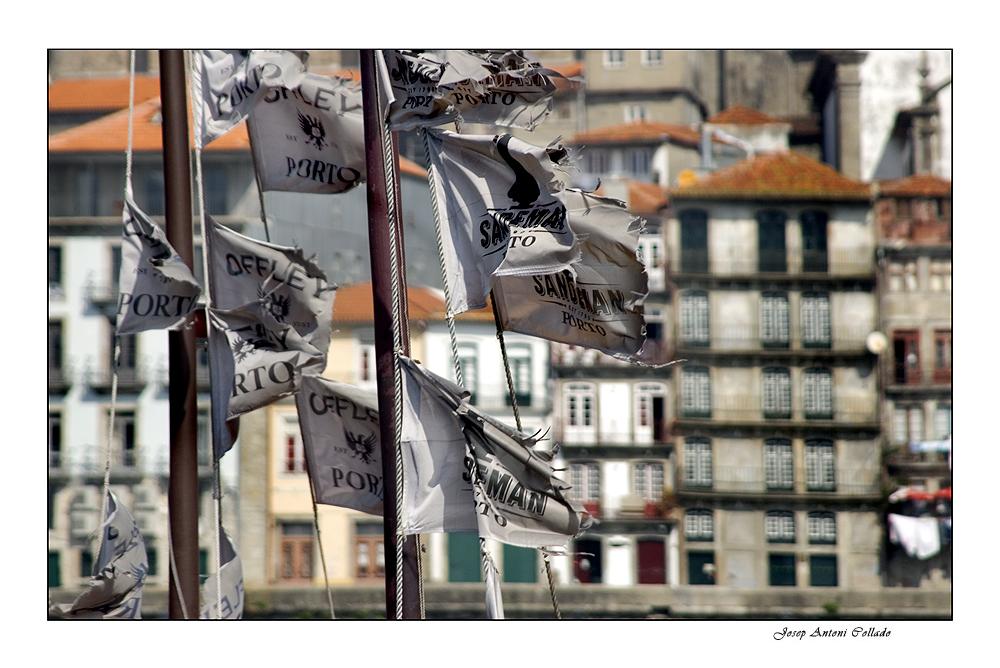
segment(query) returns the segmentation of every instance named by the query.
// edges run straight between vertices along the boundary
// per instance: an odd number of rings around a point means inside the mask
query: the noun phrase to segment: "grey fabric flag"
[[[117,334],[122,335],[157,329],[177,329],[183,325],[188,314],[196,308],[201,289],[189,268],[169,243],[160,227],[137,207],[127,189],[125,195],[125,206],[123,210],[123,227],[117,321]]]
[[[291,325],[278,322],[264,303],[254,302],[232,310],[209,309],[209,344],[212,386],[212,429],[214,454],[217,460],[232,447],[232,441],[225,424],[227,420],[267,405],[297,391],[302,375],[321,373],[325,367],[325,355],[302,337]]]
[[[360,88],[349,79],[305,73],[298,88],[272,88],[263,97],[249,116],[247,121],[256,173],[262,190],[328,194],[349,190],[364,180],[366,168]]]
[[[307,69],[308,53],[303,51],[267,50],[195,50],[190,53],[194,64],[191,71],[192,103],[195,136],[199,146],[204,147],[239,124],[271,88],[280,87],[293,89],[299,85]]]
[[[408,358],[400,357],[404,377],[403,447],[404,481],[403,532],[420,533],[416,527],[442,527],[441,517],[453,517],[452,528],[437,528],[438,531],[475,531],[482,537],[524,547],[562,547],[589,524],[589,516],[580,504],[571,501],[564,495],[569,486],[557,478],[550,464],[552,454],[534,449],[536,439],[506,425],[468,404],[468,394],[454,384],[424,369]],[[457,450],[464,443],[463,471],[456,473]],[[416,490],[407,489],[408,480],[424,481]],[[468,529],[470,502],[475,526]],[[421,423],[419,429],[414,430],[414,421]]]
[[[56,604],[50,607],[50,614],[70,619],[141,619],[142,588],[148,572],[148,559],[143,539],[132,515],[118,500],[114,493],[108,492],[108,518],[101,527],[101,542],[95,572],[87,589],[70,604]]]
[[[336,288],[328,284],[326,274],[312,258],[307,259],[301,249],[263,242],[237,233],[215,222],[210,216],[206,216],[211,302],[213,308],[221,310],[235,309],[253,302],[261,302],[278,323],[288,325],[325,356],[329,347],[332,311]]]
[[[203,603],[200,615],[201,619],[242,619],[245,597],[241,558],[236,546],[225,531],[220,531],[220,559],[221,565],[219,571],[208,576],[203,586],[202,595]],[[219,596],[220,588],[217,582],[221,578],[221,597]]]
[[[648,281],[645,268],[637,254],[638,242],[644,221],[628,212],[623,202],[568,189],[556,195],[566,206],[569,223],[580,244],[583,257],[572,266],[576,277],[569,272],[530,276],[503,276],[494,281],[494,293],[503,329],[570,344],[596,349],[619,358],[635,362],[645,340],[644,303],[648,293]],[[521,248],[520,253],[532,253],[532,248]]]
[[[296,396],[298,415],[310,476],[314,487],[317,503],[349,508],[374,515],[383,515],[382,457],[377,396],[353,386],[315,376],[304,376]]]
[[[572,264],[580,259],[581,251],[567,220],[566,207],[557,196],[563,185],[556,177],[552,155],[561,160],[562,152],[537,147],[508,135],[461,135],[445,131],[427,130],[427,137],[436,198],[439,204],[440,225],[451,300],[448,306],[453,313],[485,307],[493,279],[499,276],[530,276],[572,270]],[[530,249],[532,253],[521,253],[521,249]]]
[[[521,50],[387,50],[382,53],[392,88],[388,124],[393,131],[440,125],[453,122],[478,123],[532,130],[551,110],[551,98],[556,89],[551,79],[563,75],[542,66]]]

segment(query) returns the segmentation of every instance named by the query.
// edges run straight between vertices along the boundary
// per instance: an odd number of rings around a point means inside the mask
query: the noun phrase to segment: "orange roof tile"
[[[49,137],[49,153],[104,153],[125,152],[127,145],[129,112],[128,108],[53,135]],[[135,106],[133,124],[133,151],[162,151],[162,132],[160,120],[160,98],[156,97]],[[241,124],[204,147],[204,151],[236,151],[249,149],[249,141],[245,124]],[[191,137],[190,145],[194,147],[191,116],[189,109],[188,120]]]
[[[701,138],[700,132],[688,126],[679,124],[645,121],[637,121],[630,123],[623,123],[595,128],[578,133],[571,138],[568,143],[577,144],[623,143],[632,142],[647,142],[672,140],[685,144],[696,146],[700,144]]]
[[[734,165],[716,171],[698,179],[690,185],[668,189],[671,198],[714,198],[823,199],[863,201],[869,199],[871,192],[869,185],[846,177],[827,165],[818,162],[802,154],[791,151],[777,151],[746,159]]]
[[[705,122],[713,124],[750,125],[759,125],[777,123],[787,123],[781,119],[742,105],[736,104],[709,117]]]
[[[370,323],[374,321],[374,308],[373,287],[370,281],[339,287],[335,299],[332,323]],[[431,289],[423,287],[408,286],[407,293],[409,320],[421,320],[444,319],[444,299]]]
[[[114,111],[127,108],[129,104],[129,76],[117,77],[77,78],[56,79],[48,86],[48,108],[50,112],[95,111]],[[139,103],[160,95],[159,76],[143,75],[136,74],[134,100]]]
[[[631,212],[637,214],[656,214],[668,204],[667,193],[665,189],[656,184],[636,181],[628,181],[628,207]]]
[[[879,195],[902,196],[952,196],[952,182],[933,174],[925,173],[897,179],[878,181]]]

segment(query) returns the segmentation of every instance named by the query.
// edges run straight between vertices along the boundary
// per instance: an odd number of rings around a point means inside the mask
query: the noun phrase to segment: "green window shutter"
[[[483,581],[481,573],[481,563],[479,539],[478,535],[474,533],[448,533],[448,582],[479,582]]]
[[[521,547],[503,544],[503,582],[536,583],[538,578],[537,565],[537,550],[530,548]]]

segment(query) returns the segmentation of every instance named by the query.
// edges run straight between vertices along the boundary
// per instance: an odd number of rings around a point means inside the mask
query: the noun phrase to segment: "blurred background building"
[[[658,368],[631,366],[591,350],[506,334],[525,431],[547,430],[576,496],[599,520],[552,564],[563,616],[815,617],[824,616],[950,617],[951,279],[950,58],[949,52],[593,50],[532,50],[536,59],[583,84],[558,83],[551,116],[534,131],[513,133],[540,146],[560,137],[578,159],[566,182],[622,200],[647,223],[639,244],[650,281],[644,361],[680,363]],[[128,96],[128,51],[49,51],[49,589],[52,600],[71,600],[85,582],[100,505],[100,464],[108,427],[108,355],[112,352]],[[243,417],[239,445],[223,459],[225,525],[242,552],[249,615],[299,616],[327,608],[319,539],[339,614],[372,615],[384,604],[381,523],[376,517],[323,505],[314,524],[294,404],[288,400]],[[364,191],[356,189],[340,196],[265,194],[271,241],[315,248],[338,290],[327,377],[372,387],[373,345]],[[165,539],[166,442],[166,333],[146,332],[124,343],[119,382],[113,487],[136,515],[155,513],[144,534],[159,562],[143,611],[165,608]],[[422,146],[414,133],[400,133],[413,354],[442,376],[453,377]],[[428,617],[484,616],[477,544],[460,534],[422,536]],[[240,126],[206,149],[206,210],[238,231],[264,239],[245,128]],[[137,51],[135,188],[138,204],[155,218],[162,214],[156,51]],[[463,376],[478,405],[512,424],[492,315],[487,311],[456,319]],[[500,568],[507,616],[554,616],[539,554],[496,544],[490,547]],[[913,558],[907,537],[890,529],[889,515],[935,520],[942,528],[937,554]],[[310,51],[310,71],[356,75],[358,51]],[[210,476],[205,468],[202,528],[205,564],[212,565]],[[497,128],[467,125],[463,131],[492,134]]]

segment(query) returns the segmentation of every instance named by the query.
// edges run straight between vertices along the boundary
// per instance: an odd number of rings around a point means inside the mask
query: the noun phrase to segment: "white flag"
[[[550,78],[563,76],[530,59],[524,52],[516,50],[389,50],[382,52],[392,88],[388,123],[391,130],[403,130],[455,122],[475,123],[532,129],[552,110],[551,99],[556,87]]]
[[[95,575],[91,578],[88,589],[78,596],[72,604],[55,604],[50,609],[51,614],[71,619],[141,619],[142,586],[148,573],[148,560],[143,538],[130,512],[121,505],[114,493],[108,492],[108,518],[101,527],[101,542]]]
[[[377,395],[347,384],[332,381],[316,376],[304,376],[296,396],[300,427],[311,479],[314,487],[317,503],[338,506],[376,515],[383,515],[382,457]]]
[[[266,191],[286,191],[327,194],[344,192],[363,182],[366,171],[361,89],[349,79],[305,73],[298,88],[271,88],[247,119],[255,168],[261,188]]]
[[[588,525],[589,517],[581,505],[567,499],[564,492],[570,487],[556,478],[549,461],[552,455],[534,450],[535,439],[501,423],[468,404],[468,395],[455,384],[425,370],[408,358],[400,357],[403,374],[403,473],[404,477],[403,532],[408,534],[438,531],[475,531],[482,537],[524,547],[564,547],[568,540]],[[457,461],[461,455],[461,472]]]
[[[123,214],[123,228],[117,321],[117,333],[121,335],[156,329],[176,329],[184,324],[186,316],[196,307],[201,290],[191,271],[172,247],[158,225],[136,206],[127,189]]]
[[[277,50],[196,50],[191,52],[193,63],[191,74],[193,119],[195,136],[202,148],[238,125],[269,90],[274,87],[297,88],[305,73],[308,60],[308,52]]]
[[[241,559],[237,548],[225,531],[220,531],[220,559],[221,565],[218,572],[209,575],[203,586],[203,603],[200,615],[201,619],[242,619],[245,598]],[[219,581],[221,581],[221,598],[220,591]]]
[[[212,434],[215,459],[221,458],[233,445],[225,424],[227,420],[267,405],[297,391],[302,375],[321,373],[325,367],[325,355],[302,337],[291,325],[278,322],[262,302],[254,302],[237,309],[225,310],[209,308],[209,344],[212,385]]]
[[[575,278],[569,272],[525,277],[503,276],[494,281],[494,293],[503,329],[544,338],[554,341],[593,348],[620,358],[633,360],[645,342],[644,303],[648,293],[648,281],[644,266],[637,256],[638,241],[644,222],[626,210],[624,203],[614,199],[599,197],[568,188],[557,195],[566,206],[569,223],[581,246],[582,258],[574,264]],[[531,254],[532,248],[519,248],[521,254]]]
[[[325,357],[329,346],[332,312],[336,287],[328,284],[326,274],[312,258],[306,259],[301,249],[262,242],[237,233],[207,217],[206,225],[212,307],[221,310],[235,309],[253,302],[261,302],[278,323],[289,325]]]
[[[461,135],[445,131],[428,130],[427,135],[436,197],[440,207],[441,231],[451,299],[449,307],[454,313],[485,307],[493,278],[500,276],[530,276],[571,270],[572,264],[580,259],[581,251],[567,220],[566,207],[557,196],[563,185],[555,176],[553,159],[548,151],[508,135]],[[521,248],[531,248],[532,254],[518,253]]]

